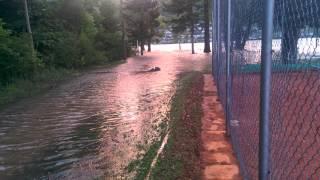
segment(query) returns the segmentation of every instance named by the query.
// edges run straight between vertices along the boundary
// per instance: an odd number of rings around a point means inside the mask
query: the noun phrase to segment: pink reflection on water
[[[111,69],[101,70],[109,73],[90,73],[72,81],[49,93],[32,101],[12,107],[0,113],[0,118],[6,120],[0,128],[0,134],[8,132],[4,138],[0,139],[0,144],[4,147],[12,147],[13,151],[8,148],[0,148],[0,179],[14,175],[21,178],[24,174],[17,174],[26,167],[38,168],[34,177],[38,177],[48,173],[48,168],[52,174],[52,179],[63,177],[69,177],[75,179],[89,179],[104,176],[111,177],[123,175],[130,177],[125,170],[130,161],[134,160],[140,150],[137,145],[148,147],[153,139],[158,138],[160,134],[153,128],[158,124],[166,120],[170,109],[171,99],[175,91],[178,74],[191,71],[201,71],[208,63],[208,55],[200,54],[193,55],[189,52],[163,52],[158,51],[151,53],[146,53],[146,56],[129,58],[128,62]],[[156,66],[160,67],[162,71],[149,73],[140,72]],[[28,143],[36,139],[35,145],[27,151]],[[2,166],[11,170],[1,171]],[[10,122],[19,122],[14,125]],[[21,162],[18,167],[17,162]]]

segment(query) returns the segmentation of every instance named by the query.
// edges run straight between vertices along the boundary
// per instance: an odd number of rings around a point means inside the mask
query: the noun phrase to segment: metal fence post
[[[271,91],[272,55],[272,45],[273,23],[274,0],[264,0],[263,3],[264,15],[263,19],[262,40],[261,71],[260,105],[260,119],[259,142],[259,180],[267,180],[269,176],[269,163],[270,141],[270,127],[269,129],[270,121],[270,103]]]
[[[216,14],[215,13],[216,17],[216,41],[217,41],[216,59],[215,58],[217,69],[217,82],[216,82],[218,90],[218,94],[219,98],[221,97],[220,94],[220,85],[219,80],[221,68],[219,67],[220,63],[219,64],[220,59],[221,49],[221,39],[220,35],[221,30],[220,15],[221,12],[220,7],[220,0],[216,0],[216,10],[215,8]]]
[[[215,74],[215,67],[214,62],[216,62],[216,59],[215,59],[217,52],[216,53],[217,48],[217,44],[216,37],[217,36],[216,31],[216,14],[215,16],[216,8],[216,2],[213,0],[212,1],[212,9],[211,13],[212,19],[212,75],[215,79],[216,78],[214,72]]]
[[[232,87],[231,68],[231,4],[231,0],[228,0],[227,3],[227,33],[226,52],[226,127],[228,137],[230,134],[230,124],[232,117],[232,91],[231,87]]]

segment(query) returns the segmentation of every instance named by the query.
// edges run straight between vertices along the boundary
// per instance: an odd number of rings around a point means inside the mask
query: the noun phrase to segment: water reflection
[[[111,177],[124,175],[131,176],[123,172],[124,168],[138,153],[137,143],[148,144],[152,138],[156,138],[158,134],[152,127],[165,119],[169,110],[171,98],[175,91],[175,81],[180,73],[193,70],[201,70],[208,62],[207,57],[202,54],[192,56],[188,53],[168,52],[153,52],[144,57],[129,58],[128,62],[117,67],[100,72],[91,72],[60,86],[44,95],[15,104],[5,109],[0,112],[0,179],[44,179],[48,177],[55,178],[85,179],[104,176]],[[135,73],[156,66],[161,67],[161,71],[149,73]]]

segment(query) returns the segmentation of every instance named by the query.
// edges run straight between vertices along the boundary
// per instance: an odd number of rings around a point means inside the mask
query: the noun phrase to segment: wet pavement
[[[208,63],[208,56],[203,54],[192,55],[188,52],[164,52],[147,53],[145,57],[140,56],[128,59],[126,63],[110,69],[101,69],[89,72],[61,85],[43,95],[21,101],[0,111],[0,179],[58,179],[62,178],[75,179],[89,179],[101,177],[125,177],[129,178],[133,175],[126,173],[125,168],[130,161],[134,160],[137,154],[142,149],[138,146],[147,146],[155,138],[160,136],[154,127],[167,119],[171,98],[175,91],[175,83],[179,74],[190,71],[201,71]],[[156,66],[160,67],[162,71],[140,73]]]

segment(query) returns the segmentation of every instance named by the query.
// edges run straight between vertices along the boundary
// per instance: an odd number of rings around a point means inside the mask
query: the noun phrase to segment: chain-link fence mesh
[[[275,0],[274,23],[272,46],[272,71],[271,120],[270,179],[320,179],[320,173],[320,0]],[[261,45],[263,14],[263,0],[232,0],[231,32],[232,94],[232,117],[230,121],[232,142],[240,163],[242,174],[245,179],[258,179],[259,124],[260,90],[261,52]],[[213,74],[219,90],[219,95],[222,103],[226,106],[226,47],[227,1],[214,0],[214,62]],[[220,27],[220,31],[216,27]]]

